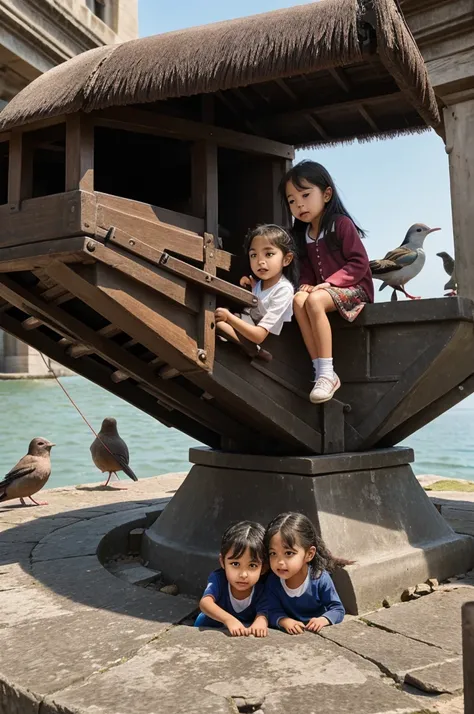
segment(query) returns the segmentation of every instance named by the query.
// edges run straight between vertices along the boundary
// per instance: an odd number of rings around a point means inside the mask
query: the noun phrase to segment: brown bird
[[[38,502],[31,497],[43,488],[48,480],[51,472],[50,450],[55,444],[42,437],[37,437],[30,442],[28,452],[5,477],[0,483],[0,502],[19,498],[23,506],[27,505],[23,498],[29,498],[36,505],[47,505],[47,502]]]
[[[119,435],[115,418],[105,418],[102,423],[101,429],[97,437],[91,445],[90,449],[93,461],[97,468],[102,472],[108,472],[108,478],[105,484],[106,487],[114,473],[118,479],[117,471],[123,471],[134,481],[138,481],[138,478],[129,466],[129,451],[127,445]]]

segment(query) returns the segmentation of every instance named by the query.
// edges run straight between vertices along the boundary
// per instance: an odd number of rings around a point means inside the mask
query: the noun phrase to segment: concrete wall
[[[92,0],[0,0],[0,108],[36,77],[60,63],[80,53],[98,46],[134,39],[138,36],[138,0],[105,0],[105,5]],[[0,373],[27,373],[33,376],[44,376],[48,371],[38,352],[16,339],[0,331]],[[53,365],[57,374],[65,371],[58,365]]]

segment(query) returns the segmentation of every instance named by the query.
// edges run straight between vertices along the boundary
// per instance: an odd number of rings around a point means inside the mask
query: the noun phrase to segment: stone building
[[[112,44],[138,37],[138,0],[0,0],[0,108],[31,81],[56,65],[84,51],[106,44]],[[39,354],[29,346],[0,331],[0,373],[27,373],[32,376],[44,374],[47,370]]]

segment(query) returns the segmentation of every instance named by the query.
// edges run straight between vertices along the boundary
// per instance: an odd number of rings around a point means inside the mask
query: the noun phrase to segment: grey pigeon
[[[457,296],[457,282],[455,272],[455,262],[453,258],[446,252],[442,251],[436,255],[441,258],[443,262],[444,271],[451,277],[445,285],[443,289],[449,291],[446,296]]]
[[[124,471],[134,482],[139,480],[129,465],[129,450],[124,440],[119,436],[117,428],[117,423],[115,418],[105,418],[102,423],[101,429],[97,437],[91,445],[90,449],[93,461],[97,468],[102,472],[108,472],[108,478],[105,484],[107,486],[113,473],[118,477],[117,472]]]
[[[418,275],[424,266],[426,258],[423,248],[424,241],[428,234],[442,229],[439,228],[430,228],[426,225],[419,223],[410,227],[401,246],[387,253],[383,259],[371,261],[370,266],[373,277],[383,281],[379,291],[388,286],[393,287],[392,300],[397,300],[397,291],[403,292],[409,299],[421,299],[406,292],[405,287],[406,283]]]
[[[36,505],[47,505],[47,502],[38,502],[31,497],[43,488],[48,481],[51,471],[50,451],[55,444],[42,437],[37,437],[30,442],[28,452],[5,477],[0,483],[0,502],[19,498],[23,506],[27,505],[23,498],[28,498]]]

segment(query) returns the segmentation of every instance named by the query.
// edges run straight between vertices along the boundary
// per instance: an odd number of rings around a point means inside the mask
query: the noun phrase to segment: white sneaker
[[[322,376],[316,381],[310,395],[310,401],[314,404],[324,403],[330,400],[334,395],[336,391],[340,388],[341,384],[339,377],[334,372],[334,376],[332,380],[328,377]]]

